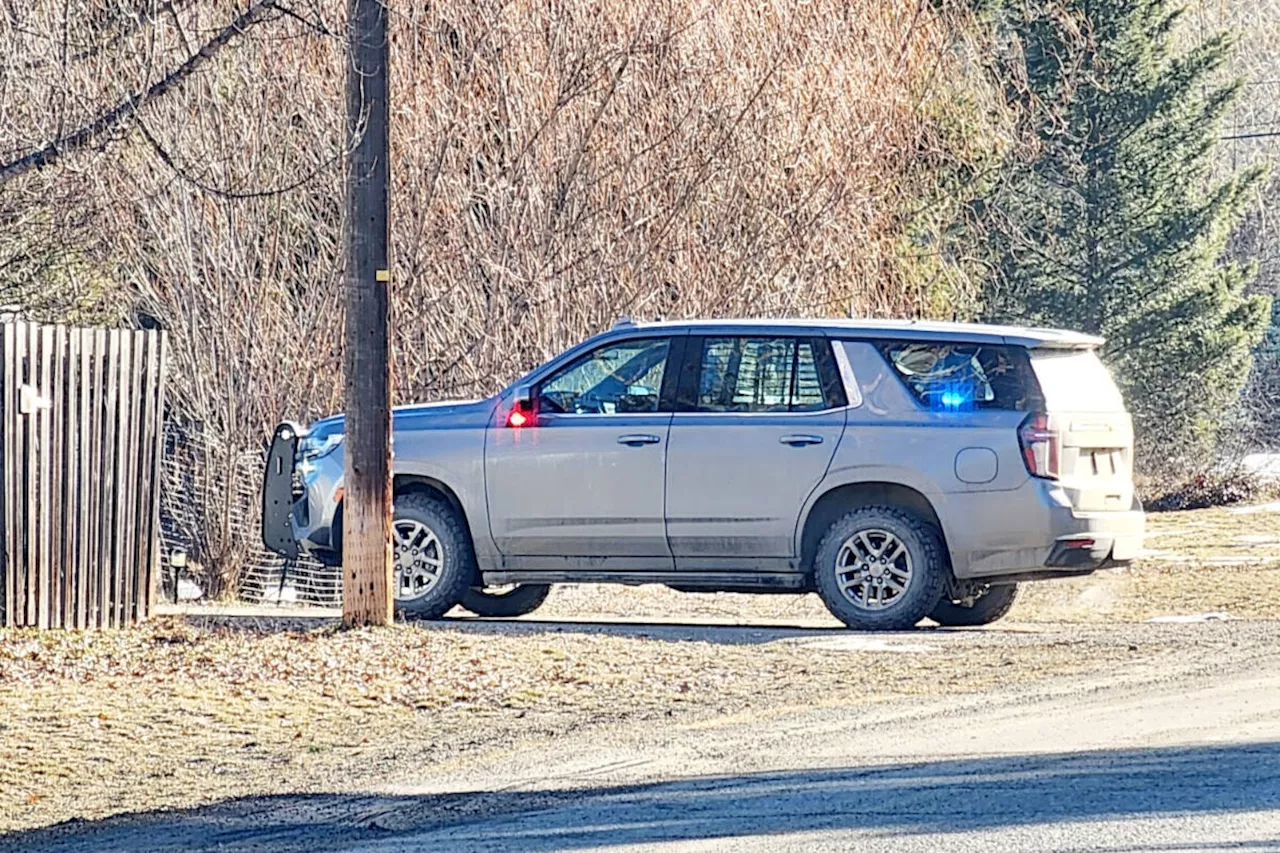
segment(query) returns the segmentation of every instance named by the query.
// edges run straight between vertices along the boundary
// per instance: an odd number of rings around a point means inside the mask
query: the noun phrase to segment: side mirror
[[[520,386],[515,391],[513,397],[513,406],[507,418],[507,426],[517,428],[534,425],[536,421],[536,409],[533,388],[529,386]]]

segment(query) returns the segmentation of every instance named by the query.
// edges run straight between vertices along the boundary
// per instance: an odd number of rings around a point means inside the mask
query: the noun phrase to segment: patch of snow
[[[1257,544],[1265,544],[1274,543],[1280,540],[1273,536],[1262,534],[1247,534],[1237,537],[1237,541],[1244,543]]]
[[[1241,461],[1242,468],[1246,471],[1259,477],[1280,479],[1280,454],[1274,453],[1257,453],[1246,455]]]
[[[802,642],[801,645],[811,648],[834,651],[851,652],[869,652],[924,653],[937,651],[937,647],[932,645],[902,640],[859,636],[855,635],[816,639]]]
[[[1190,528],[1184,527],[1170,528],[1158,531],[1146,531],[1144,535],[1144,540],[1148,541],[1155,538],[1164,537],[1171,535],[1179,535],[1188,532]]]
[[[278,604],[283,603],[297,603],[298,599],[297,591],[295,587],[291,585],[286,585],[282,588],[274,584],[270,584],[264,591],[262,602]]]
[[[1223,612],[1210,612],[1212,613],[1177,615],[1155,617],[1147,620],[1152,623],[1198,623],[1214,621],[1226,621],[1233,620],[1235,617]]]
[[[177,599],[181,601],[200,600],[204,594],[202,589],[199,585],[187,578],[179,578],[177,586]]]
[[[1241,507],[1233,508],[1228,511],[1233,514],[1251,514],[1261,512],[1280,512],[1280,501],[1271,503]]]

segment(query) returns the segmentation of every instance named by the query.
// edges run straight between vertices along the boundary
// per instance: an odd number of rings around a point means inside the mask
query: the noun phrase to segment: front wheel
[[[507,618],[525,615],[532,612],[542,605],[550,592],[550,584],[522,584],[503,592],[486,591],[482,588],[472,587],[465,592],[461,601],[461,606],[479,616],[486,617]]]
[[[894,506],[869,506],[853,510],[832,523],[818,548],[814,566],[814,582],[827,608],[848,627],[863,630],[904,630],[912,628],[935,609],[943,593],[947,571],[942,540],[937,528],[908,511]]]
[[[410,619],[438,619],[460,602],[475,576],[475,559],[470,536],[458,512],[444,499],[421,493],[410,493],[395,498],[392,532],[395,606],[398,613]]]
[[[944,597],[929,615],[931,619],[943,626],[952,627],[977,626],[991,624],[1006,615],[1014,604],[1017,592],[1017,584],[1007,584],[987,587],[981,594],[968,605]]]

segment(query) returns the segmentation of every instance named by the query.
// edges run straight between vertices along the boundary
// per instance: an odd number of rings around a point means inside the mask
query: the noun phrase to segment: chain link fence
[[[166,425],[162,471],[160,516],[162,549],[161,572],[163,595],[169,602],[229,598],[258,603],[291,603],[339,607],[341,603],[341,573],[339,567],[328,567],[306,558],[290,562],[264,548],[260,533],[260,492],[266,452],[232,452],[212,442],[202,430],[171,422]]]

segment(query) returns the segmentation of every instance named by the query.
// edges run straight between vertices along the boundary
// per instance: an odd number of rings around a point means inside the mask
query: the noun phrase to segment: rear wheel
[[[1017,584],[989,586],[967,605],[962,602],[950,600],[944,597],[929,615],[931,619],[944,626],[953,627],[986,625],[997,621],[1008,613],[1016,598]]]
[[[437,619],[460,602],[475,576],[475,558],[469,534],[458,512],[445,499],[422,493],[412,493],[396,497],[392,530],[394,593],[397,612],[411,619]]]
[[[816,588],[830,612],[850,627],[863,630],[901,630],[910,629],[933,611],[942,596],[947,571],[941,538],[936,528],[908,511],[892,506],[868,506],[851,511],[831,524],[818,549],[814,567]]]
[[[486,590],[472,586],[464,594],[461,601],[462,606],[479,616],[504,618],[521,616],[532,612],[542,605],[550,592],[550,584],[522,584],[505,591]]]

